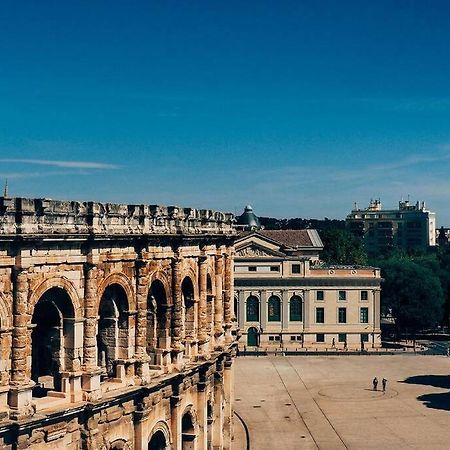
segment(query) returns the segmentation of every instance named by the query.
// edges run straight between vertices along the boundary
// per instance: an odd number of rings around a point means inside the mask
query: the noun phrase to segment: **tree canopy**
[[[331,228],[323,230],[320,234],[324,245],[324,249],[321,254],[321,258],[328,263],[337,264],[367,264],[367,256],[363,242],[360,238],[356,237],[346,229]]]
[[[442,320],[444,299],[443,289],[438,275],[432,268],[408,258],[392,258],[375,262],[382,270],[381,274],[384,279],[381,292],[382,309],[384,313],[391,311],[398,327],[414,331],[434,326]]]

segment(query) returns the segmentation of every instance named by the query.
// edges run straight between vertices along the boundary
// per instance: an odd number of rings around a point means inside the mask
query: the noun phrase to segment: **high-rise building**
[[[363,237],[368,255],[373,256],[385,254],[396,248],[407,252],[416,251],[426,251],[429,247],[436,246],[436,217],[435,213],[426,208],[425,202],[417,202],[413,205],[407,200],[400,201],[398,209],[383,209],[381,200],[371,200],[368,208],[360,209],[356,205],[346,219],[346,224],[349,230],[357,236]]]

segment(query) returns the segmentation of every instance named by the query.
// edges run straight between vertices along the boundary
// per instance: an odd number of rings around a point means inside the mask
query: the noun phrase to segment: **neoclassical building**
[[[235,309],[240,329],[243,335],[239,345],[253,347],[315,348],[366,349],[379,347],[381,343],[380,324],[380,270],[374,267],[358,266],[333,266],[322,263],[319,258],[323,245],[317,230],[263,230],[249,205],[236,221],[241,231],[235,243],[234,273],[235,277]]]
[[[232,436],[233,359],[236,344],[233,333],[233,216],[219,212],[147,205],[126,205],[0,197],[0,447],[7,449],[212,449],[230,448]]]

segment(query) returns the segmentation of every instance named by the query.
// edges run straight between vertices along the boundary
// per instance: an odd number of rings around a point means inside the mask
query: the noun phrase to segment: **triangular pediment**
[[[253,234],[238,240],[235,245],[236,253],[236,257],[283,257],[286,255],[280,250],[280,246],[276,245],[271,241],[266,239],[260,235]]]

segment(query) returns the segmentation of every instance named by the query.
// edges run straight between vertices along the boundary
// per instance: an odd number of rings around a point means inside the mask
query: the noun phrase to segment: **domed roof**
[[[238,226],[247,228],[252,229],[261,229],[261,225],[259,220],[257,216],[253,213],[253,208],[249,205],[247,205],[244,210],[243,214],[238,217],[236,223]]]

